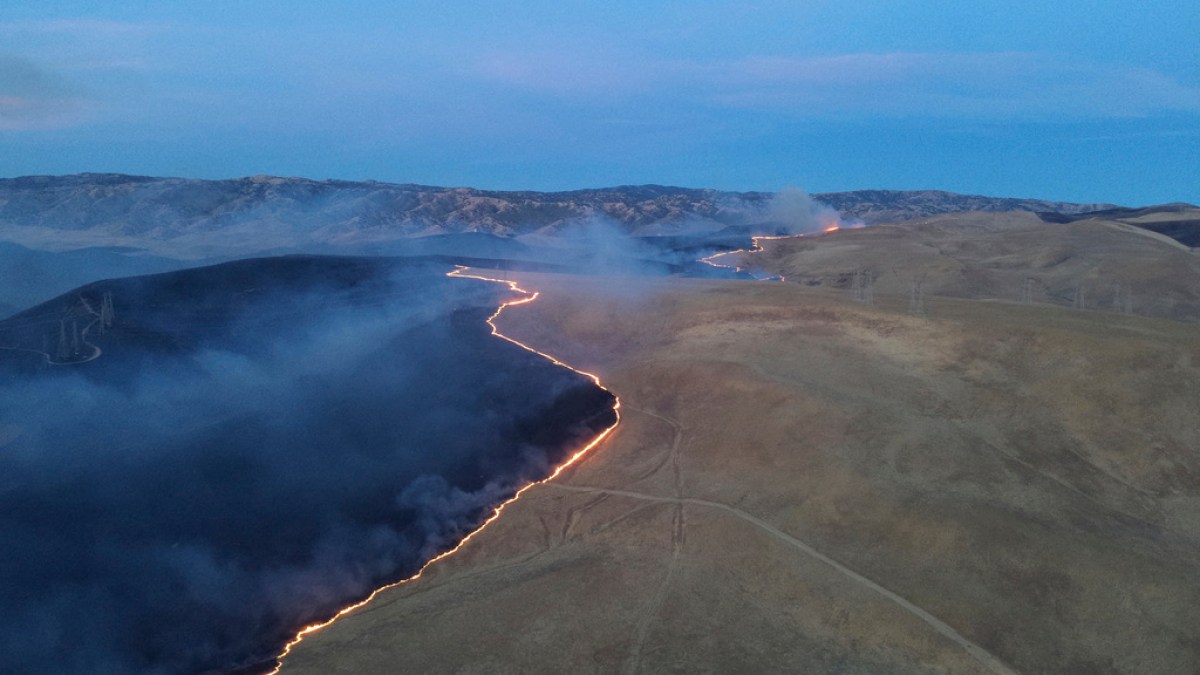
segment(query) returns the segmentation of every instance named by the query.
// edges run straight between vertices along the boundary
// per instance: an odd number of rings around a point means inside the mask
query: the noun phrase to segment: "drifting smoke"
[[[668,274],[676,270],[672,260],[661,251],[644,240],[632,237],[616,222],[602,218],[594,218],[567,224],[556,232],[552,238],[542,238],[538,241],[543,247],[534,250],[542,259],[569,269],[576,273],[624,276],[652,276]]]
[[[103,291],[115,296],[117,323],[104,335],[91,335],[105,355],[89,363],[27,371],[31,354],[0,351],[0,401],[0,533],[7,553],[0,557],[0,611],[13,629],[0,634],[0,673],[195,673],[264,663],[299,626],[326,616],[384,582],[405,576],[472,527],[489,507],[557,462],[561,452],[608,424],[609,396],[580,377],[488,334],[484,321],[502,295],[495,284],[444,278],[445,267],[410,263],[407,269],[334,259],[273,259],[97,284],[61,302]],[[0,323],[0,338],[13,339],[38,330],[36,312]]]
[[[805,234],[825,231],[831,229],[839,229],[863,226],[860,220],[844,221],[840,213],[831,207],[816,201],[804,190],[796,187],[788,187],[776,193],[769,203],[767,209],[767,216],[772,223],[779,224],[786,229],[780,234]]]
[[[139,255],[133,249],[92,248],[61,252],[40,251],[0,240],[0,320],[21,308],[28,307],[100,278],[137,275],[168,271],[196,265],[149,255]]]

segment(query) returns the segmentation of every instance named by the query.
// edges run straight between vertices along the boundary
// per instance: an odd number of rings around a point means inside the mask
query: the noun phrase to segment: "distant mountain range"
[[[101,246],[134,246],[170,256],[193,257],[383,242],[416,235],[481,232],[507,237],[556,231],[569,224],[601,219],[635,235],[676,234],[687,231],[710,231],[772,220],[772,192],[739,192],[646,185],[557,192],[497,191],[417,185],[259,176],[225,180],[200,180],[103,174],[0,178],[0,239],[35,248],[59,250]],[[865,190],[812,195],[845,215],[868,223],[895,222],[951,212],[1025,210],[1069,215],[1116,207],[1111,204],[1082,204],[1026,199],[995,198],[936,191]]]
[[[1024,211],[1072,215],[1120,208],[1113,204],[1101,203],[1078,203],[1016,198],[1000,198],[932,190],[903,191],[897,190],[859,190],[855,191],[814,194],[814,198],[836,209],[843,214],[861,219],[865,223],[900,222],[942,214],[978,211],[989,212]]]

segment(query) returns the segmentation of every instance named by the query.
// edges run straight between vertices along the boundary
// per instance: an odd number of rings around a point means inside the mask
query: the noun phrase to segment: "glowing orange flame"
[[[607,428],[560,464],[545,478],[525,485],[514,493],[511,497],[496,506],[491,514],[475,529],[462,538],[454,547],[439,554],[428,561],[412,576],[383,586],[373,591],[365,598],[340,610],[327,620],[305,626],[285,646],[276,658],[276,665],[267,675],[277,675],[282,667],[284,658],[307,636],[326,628],[337,620],[368,604],[381,592],[419,579],[430,566],[456,553],[472,539],[500,517],[505,508],[533,487],[553,480],[569,467],[579,462],[583,457],[611,434],[620,423],[620,398],[613,394],[614,400],[613,410],[616,417],[612,425]],[[487,320],[493,335],[549,360],[553,363],[588,378],[597,386],[607,392],[612,393],[601,384],[599,377],[595,374],[579,370],[548,354],[501,333],[494,321],[506,308],[534,302],[540,294],[520,288],[517,282],[498,279],[466,273],[467,267],[458,266],[446,276],[472,279],[505,284],[513,291],[527,296],[519,299],[503,302]]]
[[[835,223],[824,228],[823,232],[827,233],[832,232],[838,231],[841,227]]]
[[[765,251],[760,242],[766,240],[774,240],[787,239],[806,236],[803,234],[796,235],[762,236],[755,236],[751,238],[753,243],[752,248],[721,252],[699,259],[699,261],[712,266],[722,268],[732,268],[737,272],[742,272],[744,268],[736,265],[727,265],[720,263],[714,261],[722,257],[743,254],[759,253]],[[786,280],[781,274],[780,276],[767,277],[759,280],[769,280],[776,279],[782,283]]]

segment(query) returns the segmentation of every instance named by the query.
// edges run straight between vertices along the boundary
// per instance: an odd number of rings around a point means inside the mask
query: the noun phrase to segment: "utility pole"
[[[1115,286],[1112,298],[1112,311],[1128,315],[1132,313],[1132,289],[1127,285],[1122,285],[1119,281]]]
[[[65,325],[65,319],[60,319],[60,333],[56,355],[60,361],[65,360],[69,355],[69,348],[67,340]]]
[[[861,267],[856,269],[852,278],[851,289],[851,296],[854,301],[866,304],[873,304],[873,279],[871,273],[863,270]]]
[[[923,287],[924,275],[920,278],[913,279],[910,289],[909,308],[909,313],[916,316],[926,316],[926,310]]]
[[[100,321],[101,331],[112,326],[115,318],[112,295],[112,292],[105,292],[102,297],[100,315]]]

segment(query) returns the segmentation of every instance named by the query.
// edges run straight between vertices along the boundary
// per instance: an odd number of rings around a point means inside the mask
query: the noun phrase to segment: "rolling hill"
[[[908,222],[834,232],[826,235],[762,241],[765,251],[760,254],[732,254],[721,259],[722,263],[756,267],[762,274],[781,275],[792,283],[851,291],[857,273],[879,293],[907,296],[918,291],[927,297],[953,297],[1047,304],[1119,313],[1129,313],[1188,321],[1200,321],[1200,254],[1176,240],[1129,220],[1162,217],[1160,210],[1149,215],[1117,218],[1093,213],[1051,224],[1029,212],[947,214]],[[1170,212],[1176,220],[1151,220],[1151,224],[1181,224],[1200,215],[1200,208]]]
[[[523,285],[543,292],[543,300],[502,315],[504,332],[597,372],[621,399],[624,420],[612,439],[556,481],[532,489],[457,554],[305,640],[283,662],[282,674],[438,672],[1164,673],[1196,672],[1200,667],[1200,586],[1200,466],[1195,401],[1200,399],[1200,345],[1192,325],[1135,316],[946,297],[926,316],[909,315],[906,295],[879,295],[871,306],[837,291],[788,283],[625,279],[600,285],[574,277],[524,276]]]
[[[507,237],[540,232],[552,233],[571,223],[602,220],[629,234],[680,234],[769,221],[772,192],[738,192],[645,185],[549,193],[526,191],[493,191],[400,184],[260,176],[226,180],[198,180],[101,174],[83,174],[67,176],[33,176],[0,180],[0,239],[39,249],[58,250],[103,246],[131,246],[171,257],[202,257],[261,253],[277,249],[293,252],[326,252],[319,247],[369,246],[416,235],[481,232]],[[889,191],[871,190],[813,195],[848,216],[870,223],[911,219],[942,213],[975,210],[999,211],[1020,210],[1073,214],[1113,207],[1107,204],[1086,204],[984,197],[933,191]]]

